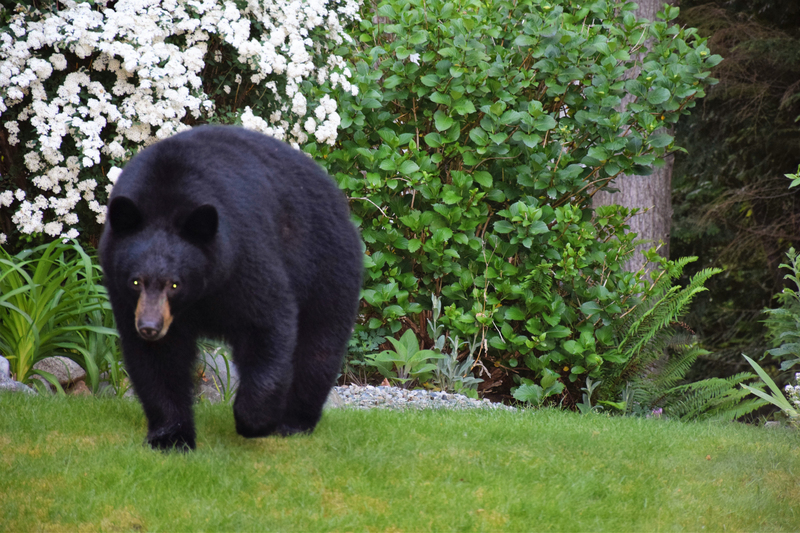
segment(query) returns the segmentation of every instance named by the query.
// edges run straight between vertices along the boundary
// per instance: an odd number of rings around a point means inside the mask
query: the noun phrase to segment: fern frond
[[[732,420],[745,415],[766,404],[765,400],[749,398],[749,391],[741,389],[738,384],[756,377],[753,373],[745,372],[726,378],[713,378],[675,387],[666,392],[664,402],[664,411],[668,416],[684,420],[702,420],[709,419]]]
[[[604,392],[618,391],[622,383],[632,380],[641,379],[655,361],[663,356],[664,350],[675,336],[675,331],[672,325],[678,322],[695,296],[705,290],[704,283],[713,275],[719,273],[720,269],[706,268],[694,275],[687,286],[683,288],[670,286],[674,278],[680,275],[685,265],[697,258],[688,257],[675,261],[655,284],[652,293],[654,295],[640,304],[631,317],[623,326],[626,330],[617,349],[626,362],[611,369],[604,377]],[[687,359],[673,367],[671,372],[675,377],[678,370],[683,370],[684,375],[690,364]],[[664,386],[670,386],[683,377],[680,376]]]
[[[695,344],[690,345],[683,345],[678,348],[674,356],[669,359],[653,380],[656,389],[667,390],[672,388],[680,382],[698,357],[711,353]]]

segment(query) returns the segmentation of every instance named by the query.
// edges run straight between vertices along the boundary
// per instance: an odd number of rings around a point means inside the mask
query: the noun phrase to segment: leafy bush
[[[51,374],[33,368],[34,364],[44,358],[59,355],[73,359],[86,369],[91,387],[96,391],[100,372],[111,371],[113,384],[122,381],[113,379],[120,371],[120,359],[110,306],[100,280],[99,268],[78,243],[66,244],[56,241],[11,256],[0,247],[0,352],[8,359],[15,379],[24,383],[28,382],[33,374],[38,374],[58,388],[58,383]]]
[[[334,143],[340,121],[332,90],[353,91],[339,48],[348,36],[341,27],[358,14],[355,0],[297,2],[281,0],[272,3],[171,0],[167,2],[143,2],[138,0],[0,3],[0,149],[4,156],[0,161],[0,231],[15,229],[9,236],[45,234],[52,237],[91,237],[105,220],[105,199],[117,166],[150,143],[201,122],[237,123],[298,145],[311,137],[320,143]],[[8,238],[1,232],[0,245]]]
[[[666,24],[677,15],[677,8],[667,7],[656,23],[635,19],[633,4],[570,1],[466,2],[385,0],[362,10],[362,20],[355,36],[361,46],[352,59],[357,95],[340,94],[341,132],[337,146],[307,145],[305,150],[324,163],[351,197],[352,209],[367,247],[365,290],[361,329],[414,330],[428,347],[436,340],[424,337],[432,295],[443,300],[442,324],[451,334],[480,342],[476,358],[519,369],[521,360],[532,376],[549,382],[553,375],[575,383],[609,363],[618,364],[616,325],[654,290],[643,274],[621,271],[635,237],[625,232],[627,219],[633,212],[614,205],[591,210],[592,195],[622,173],[648,174],[668,151],[678,149],[662,127],[672,125],[705,94],[709,69],[719,61],[691,29]],[[624,113],[617,110],[625,94],[636,97]]]

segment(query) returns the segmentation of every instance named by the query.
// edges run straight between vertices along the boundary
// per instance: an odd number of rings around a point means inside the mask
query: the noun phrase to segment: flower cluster
[[[321,91],[314,102],[303,89],[314,85],[356,93],[343,59],[332,51],[347,38],[342,25],[359,17],[357,0],[276,0],[235,2],[215,0],[129,0],[84,2],[67,0],[42,11],[19,7],[0,34],[0,124],[5,130],[5,142],[16,151],[32,188],[1,192],[0,207],[14,209],[12,220],[21,233],[45,233],[56,238],[77,237],[78,209],[91,211],[99,224],[105,221],[105,207],[97,200],[109,191],[108,168],[124,162],[140,148],[203,121],[224,121],[216,115],[220,102],[232,102],[233,115],[225,118],[299,146],[312,136],[316,142],[334,144],[340,122],[335,101]],[[210,64],[225,64],[223,84],[206,75]],[[12,182],[0,176],[2,188]]]

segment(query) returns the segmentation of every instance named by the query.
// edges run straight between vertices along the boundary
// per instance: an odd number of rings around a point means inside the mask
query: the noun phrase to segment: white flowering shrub
[[[343,57],[348,38],[342,27],[359,18],[357,0],[234,0],[119,0],[69,1],[24,3],[0,12],[0,164],[0,245],[6,241],[9,232],[75,239],[81,231],[95,232],[105,219],[105,198],[121,165],[142,147],[199,123],[235,123],[297,145],[312,141],[334,145],[340,123],[336,102],[330,95],[335,89],[356,93]]]

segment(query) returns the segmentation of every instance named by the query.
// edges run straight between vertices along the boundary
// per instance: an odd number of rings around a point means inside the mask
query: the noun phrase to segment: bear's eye
[[[176,289],[178,288],[178,284],[176,283],[172,283],[172,286],[171,284],[172,289]]]
[[[139,281],[137,280],[133,280],[132,284],[134,287],[138,287],[139,285]]]

